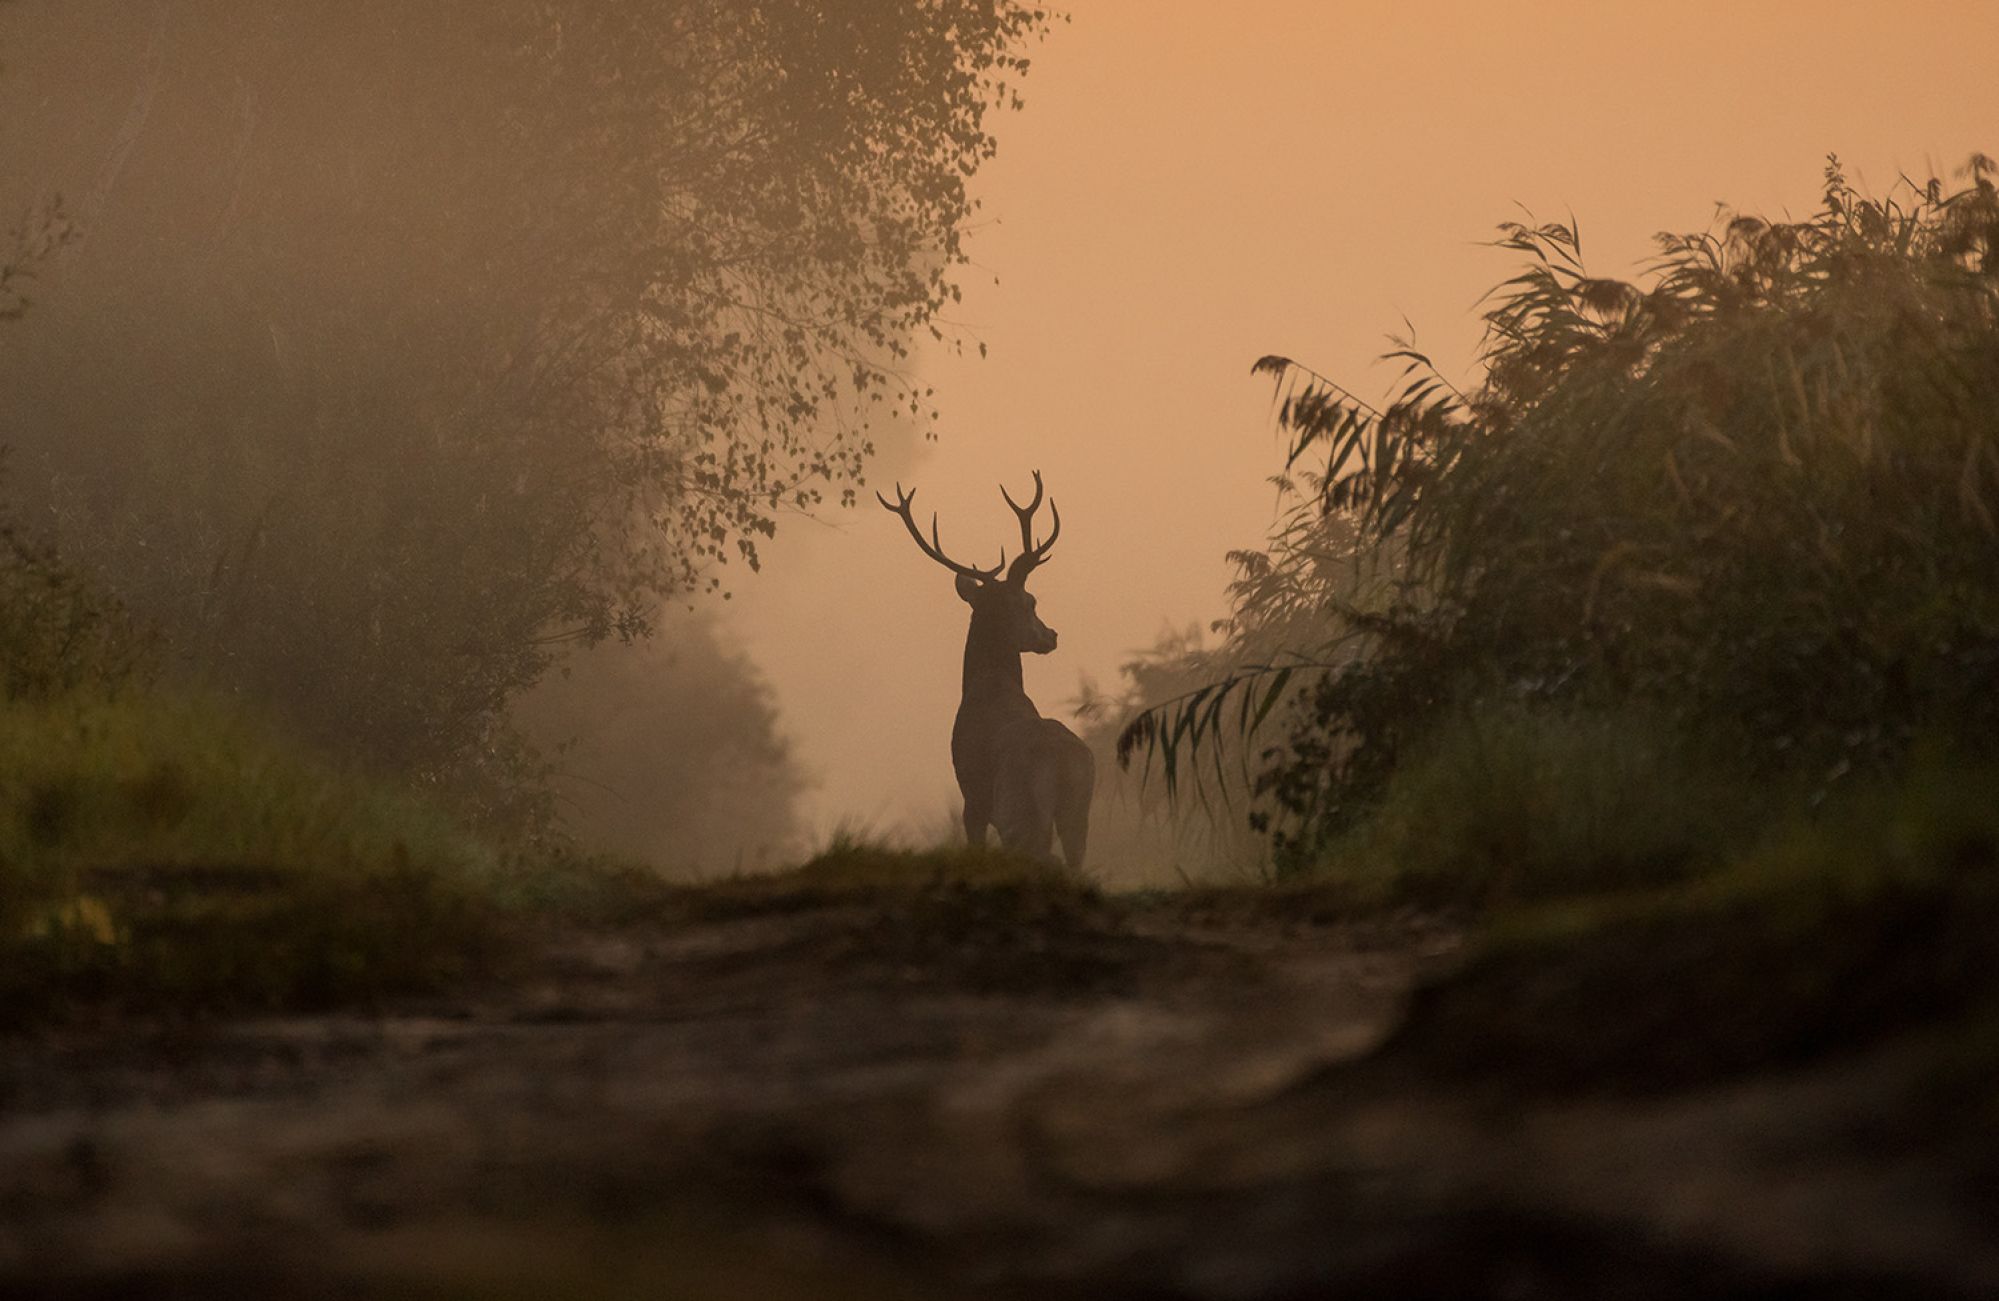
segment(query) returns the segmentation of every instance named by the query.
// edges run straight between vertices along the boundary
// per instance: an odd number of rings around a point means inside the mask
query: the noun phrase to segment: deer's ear
[[[983,585],[978,580],[963,574],[956,576],[955,584],[957,593],[961,599],[968,603],[972,603]]]

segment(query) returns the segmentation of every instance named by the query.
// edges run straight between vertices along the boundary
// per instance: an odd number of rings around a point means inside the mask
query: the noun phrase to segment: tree
[[[184,666],[275,702],[314,736],[398,769],[438,776],[495,747],[506,700],[537,678],[559,644],[643,633],[659,601],[718,582],[724,564],[749,564],[783,511],[850,499],[872,449],[869,421],[892,409],[921,416],[924,396],[900,372],[910,344],[955,296],[969,178],[994,147],[985,114],[1016,99],[1022,47],[1046,16],[1011,1],[501,0],[467,11],[369,0],[340,6],[187,0],[162,20],[110,4],[69,13],[67,49],[87,52],[107,35],[153,36],[153,64],[80,218],[86,230],[32,345],[2,360],[9,435],[62,534],[165,628]],[[29,63],[20,67],[24,107],[86,122],[87,80]]]

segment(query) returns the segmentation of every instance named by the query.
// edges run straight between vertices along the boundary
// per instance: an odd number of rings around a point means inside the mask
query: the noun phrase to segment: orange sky
[[[1002,153],[979,183],[988,213],[960,321],[991,350],[985,362],[932,351],[922,362],[943,411],[939,443],[883,461],[877,477],[917,485],[959,554],[985,557],[1013,528],[994,486],[1041,468],[1064,509],[1064,539],[1034,583],[1062,649],[1028,665],[1028,687],[1054,714],[1086,673],[1109,683],[1120,660],[1162,628],[1220,614],[1228,548],[1257,543],[1269,519],[1276,455],[1267,382],[1247,374],[1256,355],[1282,351],[1372,393],[1394,377],[1370,362],[1406,316],[1433,357],[1462,374],[1476,342],[1473,301],[1510,268],[1481,242],[1522,204],[1547,217],[1576,216],[1596,272],[1628,274],[1657,230],[1705,228],[1718,201],[1765,214],[1810,212],[1828,150],[1871,188],[1999,148],[1999,4],[1984,0],[1897,4],[1790,0],[1488,4],[1073,0],[1073,16],[1036,53],[1026,111],[1000,122]],[[765,576],[738,586],[733,618],[778,691],[787,723],[820,783],[811,812],[818,826],[934,824],[956,796],[946,754],[966,615],[948,581],[870,501],[868,510],[795,525],[771,547]]]

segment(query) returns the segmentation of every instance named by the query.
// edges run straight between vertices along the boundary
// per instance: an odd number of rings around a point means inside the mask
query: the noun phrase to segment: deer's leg
[[[1089,817],[1094,788],[1094,757],[1085,744],[1078,743],[1065,748],[1062,780],[1056,816],[1056,827],[1062,847],[1064,861],[1071,870],[1080,872],[1083,868],[1087,842]]]
[[[1070,801],[1058,815],[1056,826],[1062,848],[1064,861],[1071,870],[1080,872],[1083,868],[1087,843],[1089,812],[1089,800],[1085,798],[1079,801]]]
[[[1013,823],[1000,823],[1001,844],[1010,852],[1052,863],[1056,860],[1053,851],[1053,823],[1051,819],[1030,817],[1024,817]]]
[[[1028,764],[1012,764],[1002,770],[996,791],[994,819],[1002,844],[1012,852],[1050,862],[1054,861],[1053,848],[1055,797],[1051,771]]]
[[[963,823],[968,844],[975,847],[983,846],[986,839],[986,831],[992,817],[992,812],[989,802],[976,802],[967,798],[963,814]]]

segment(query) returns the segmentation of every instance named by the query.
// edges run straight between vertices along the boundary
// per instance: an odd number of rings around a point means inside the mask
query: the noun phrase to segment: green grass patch
[[[1454,1073],[1521,1084],[1561,1087],[1661,1087],[1798,1062],[1874,1043],[1890,1035],[1973,1013],[1999,997],[1999,773],[1930,762],[1901,779],[1853,794],[1835,815],[1786,825],[1724,870],[1677,889],[1562,902],[1512,913],[1496,920],[1466,967],[1422,993],[1390,1051]]]
[[[0,705],[0,1017],[16,1022],[81,1006],[193,1009],[313,1008],[438,986],[479,966],[492,953],[504,915],[529,901],[521,871],[506,871],[491,851],[418,798],[321,762],[234,709],[212,701],[129,694],[110,698],[65,698]]]

